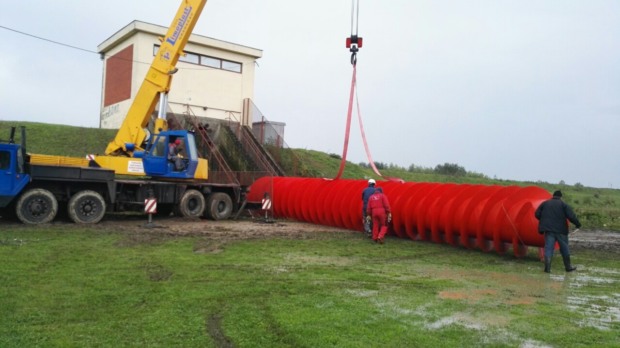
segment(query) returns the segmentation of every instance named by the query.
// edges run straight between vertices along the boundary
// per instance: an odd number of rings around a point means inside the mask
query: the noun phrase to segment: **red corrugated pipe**
[[[489,185],[424,183],[386,181],[377,183],[377,187],[382,187],[390,202],[392,209],[392,220],[390,233],[399,237],[480,249],[484,251],[494,250],[503,255],[511,245],[516,257],[526,256],[528,246],[544,247],[544,239],[537,231],[537,221],[534,216],[535,209],[543,201],[550,198],[550,194],[540,187],[530,186],[526,187]],[[260,203],[266,192],[271,198],[274,218],[288,218],[311,223],[363,231],[361,192],[367,185],[366,180],[339,180],[293,177],[263,177],[253,183],[248,194],[248,203]]]

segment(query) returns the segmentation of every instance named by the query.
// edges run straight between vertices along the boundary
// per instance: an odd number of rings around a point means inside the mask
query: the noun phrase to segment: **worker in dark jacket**
[[[375,193],[375,188],[376,182],[373,178],[368,180],[368,185],[362,192],[362,203],[363,205],[362,210],[362,214],[365,234],[369,237],[372,237],[372,223],[370,219],[367,219],[367,207],[368,201],[371,195]]]
[[[377,187],[374,194],[371,195],[368,202],[367,211],[367,219],[372,218],[373,227],[372,228],[372,237],[373,241],[383,244],[385,235],[388,229],[387,224],[391,219],[391,210],[388,199],[383,193],[383,188]]]
[[[570,254],[568,244],[568,221],[574,224],[576,228],[580,228],[581,224],[571,207],[562,200],[562,192],[558,190],[553,193],[552,199],[542,202],[535,212],[535,216],[539,221],[538,230],[540,234],[544,234],[545,241],[544,256],[544,261],[545,265],[544,272],[550,273],[551,265],[551,261],[553,256],[555,243],[559,244],[566,272],[570,272],[577,269],[571,265]]]

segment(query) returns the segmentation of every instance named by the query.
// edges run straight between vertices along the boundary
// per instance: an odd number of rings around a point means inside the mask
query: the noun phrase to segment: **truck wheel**
[[[201,192],[191,189],[186,191],[185,191],[178,206],[178,213],[183,217],[199,217],[203,214],[205,207],[205,199]]]
[[[67,212],[71,220],[76,223],[85,224],[94,224],[99,222],[105,214],[106,208],[106,203],[102,196],[97,192],[89,190],[85,190],[79,192],[71,197],[67,205]]]
[[[232,200],[229,195],[221,192],[216,192],[208,196],[207,202],[207,217],[214,220],[223,220],[228,219],[232,215],[233,207]]]
[[[58,209],[58,203],[54,195],[50,191],[43,189],[31,189],[21,195],[16,204],[16,215],[20,221],[26,224],[35,224],[51,222],[56,216]]]

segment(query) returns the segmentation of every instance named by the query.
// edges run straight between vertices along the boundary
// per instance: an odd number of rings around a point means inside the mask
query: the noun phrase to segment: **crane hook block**
[[[357,50],[357,48],[361,48],[363,43],[363,38],[359,37],[356,35],[352,35],[352,36],[346,39],[346,48],[350,48],[352,50]]]

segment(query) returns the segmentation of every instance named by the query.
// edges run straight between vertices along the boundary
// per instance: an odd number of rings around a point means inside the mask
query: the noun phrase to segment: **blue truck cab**
[[[147,147],[145,152],[141,154],[134,154],[135,157],[142,157],[145,173],[150,176],[155,177],[160,177],[184,179],[193,179],[198,165],[198,157],[195,142],[194,134],[190,132],[181,130],[173,130],[161,132],[153,136]],[[174,155],[179,156],[178,162],[179,166],[174,165],[177,159],[173,158]]]
[[[3,208],[9,205],[13,200],[24,188],[30,181],[30,175],[26,173],[24,154],[20,145],[13,143],[11,139],[8,143],[0,143],[0,208]]]

